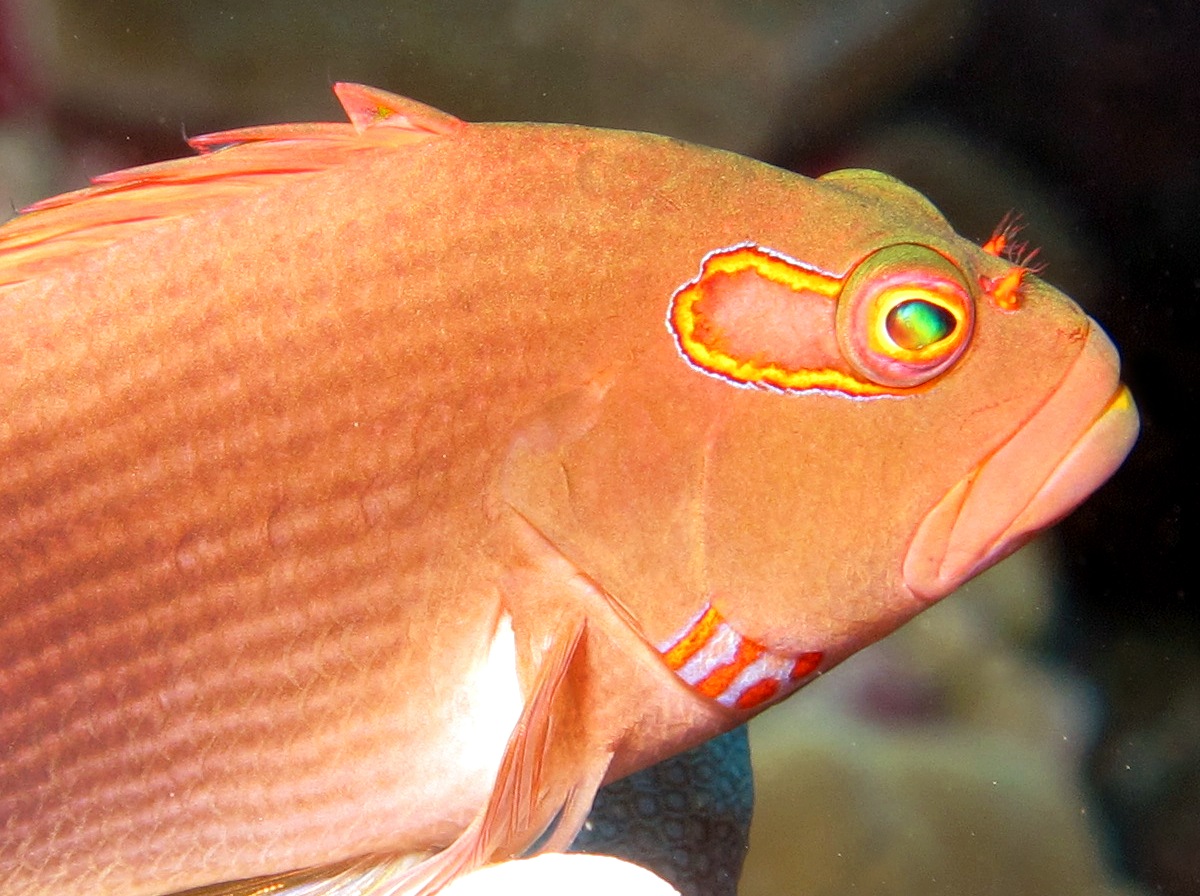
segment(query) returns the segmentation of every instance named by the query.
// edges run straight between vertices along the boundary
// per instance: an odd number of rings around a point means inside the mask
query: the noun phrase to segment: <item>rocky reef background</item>
[[[810,175],[852,164],[885,169],[925,192],[964,234],[983,240],[1006,211],[1019,210],[1048,267],[1044,275],[1099,318],[1122,349],[1126,376],[1143,412],[1143,437],[1123,471],[1053,535],[762,719],[751,732],[760,794],[742,894],[1129,893],[1200,894],[1200,630],[1196,584],[1200,354],[1200,7],[1190,0],[752,0],[463,0],[425,3],[396,0],[0,0],[0,190],[14,209],[106,170],[182,154],[182,134],[271,121],[340,118],[328,88],[333,80],[358,80],[412,96],[471,120],[532,119],[651,130],[739,151]]]

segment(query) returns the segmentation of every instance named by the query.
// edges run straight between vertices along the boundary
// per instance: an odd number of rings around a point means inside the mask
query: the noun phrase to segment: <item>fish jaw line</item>
[[[1132,448],[1139,430],[1138,412],[1128,389],[1118,381],[1119,367],[1115,348],[1101,329],[1091,321],[1085,346],[1054,393],[1011,437],[955,485],[922,519],[903,562],[904,581],[915,596],[931,603],[1018,549],[1038,532],[1066,516],[1114,473]]]

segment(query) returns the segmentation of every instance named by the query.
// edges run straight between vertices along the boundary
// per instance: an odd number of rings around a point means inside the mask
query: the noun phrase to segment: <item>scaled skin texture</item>
[[[351,123],[255,128],[195,139],[198,157],[101,177],[94,188],[45,201],[0,229],[0,767],[0,891],[8,896],[151,896],[201,886],[205,895],[429,893],[480,864],[518,854],[549,827],[547,849],[566,848],[599,786],[733,727],[889,631],[1071,509],[1115,470],[1133,443],[1138,423],[1110,341],[1072,302],[1009,259],[960,239],[924,199],[883,174],[844,171],[813,181],[736,156],[647,135],[548,125],[472,124],[369,87],[336,86]]]

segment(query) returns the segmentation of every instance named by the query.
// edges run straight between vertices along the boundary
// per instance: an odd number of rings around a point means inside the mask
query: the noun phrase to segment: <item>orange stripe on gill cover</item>
[[[819,652],[809,652],[800,655],[796,660],[789,674],[789,678],[794,681],[802,678],[812,673],[818,666],[822,658],[823,654]]]
[[[737,676],[759,657],[765,650],[755,642],[743,638],[739,644],[732,660],[717,667],[696,685],[697,690],[706,696],[717,698],[733,683]]]
[[[710,603],[674,636],[656,647],[670,669],[696,692],[729,708],[750,711],[792,692],[809,676],[815,673],[823,656],[822,652],[807,652],[797,655],[787,655],[774,652],[754,640],[744,637],[723,620]]]
[[[829,365],[842,360],[823,352],[818,338],[813,339],[811,366],[785,362],[778,356],[803,354],[809,347],[793,343],[742,350],[733,349],[719,322],[705,309],[705,303],[713,299],[716,289],[725,281],[748,272],[762,278],[762,282],[789,290],[799,317],[803,302],[826,302],[826,313],[832,314],[845,280],[818,270],[785,255],[754,244],[743,244],[710,252],[703,260],[698,276],[681,287],[673,294],[666,323],[682,356],[693,367],[739,386],[777,389],[783,391],[830,390],[854,396],[891,394],[893,390],[859,379]],[[800,330],[790,318],[778,320],[777,332],[784,334]],[[752,316],[761,327],[760,318],[777,312],[768,306]],[[737,296],[747,302],[754,302],[754,296]]]
[[[684,666],[692,656],[702,648],[715,632],[720,622],[720,618],[716,611],[710,606],[686,632],[682,638],[664,655],[664,659],[673,670],[677,670]]]
[[[774,697],[779,690],[779,682],[773,679],[763,679],[745,690],[734,703],[735,708],[745,710],[753,709]]]

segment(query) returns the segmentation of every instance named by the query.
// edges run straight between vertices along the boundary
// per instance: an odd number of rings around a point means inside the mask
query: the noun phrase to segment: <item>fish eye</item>
[[[954,316],[938,304],[921,299],[906,299],[893,307],[885,316],[885,326],[888,337],[900,348],[910,351],[918,351],[945,339],[953,332],[956,322]]]
[[[950,368],[966,348],[974,324],[974,302],[963,273],[942,255],[929,247],[912,244],[900,244],[878,250],[866,258],[850,273],[838,301],[837,323],[839,347],[854,370],[869,380],[885,386],[912,387],[927,382]]]

